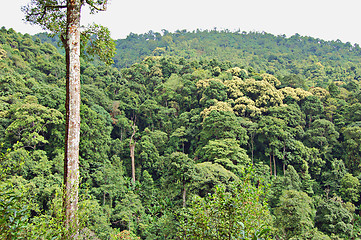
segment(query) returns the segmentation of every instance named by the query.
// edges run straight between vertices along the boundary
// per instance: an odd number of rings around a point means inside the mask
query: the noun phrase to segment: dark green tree
[[[182,203],[182,207],[186,207],[187,196],[187,192],[194,177],[195,172],[194,171],[194,160],[190,159],[187,155],[181,152],[173,152],[169,157],[168,172],[167,176],[169,179],[167,180],[171,182],[170,186],[178,183],[181,186],[177,189],[181,189]]]
[[[345,153],[345,163],[346,165],[353,173],[358,174],[360,173],[361,157],[360,149],[361,145],[361,127],[357,126],[351,127],[353,126],[351,126],[344,129],[343,133],[345,140],[344,142],[346,150]]]
[[[278,206],[275,210],[275,214],[276,218],[275,224],[279,231],[279,236],[285,239],[291,239],[304,234],[312,229],[314,224],[313,220],[315,212],[312,200],[306,193],[294,190],[287,190],[283,192],[280,198]]]
[[[302,111],[306,114],[308,125],[309,126],[311,126],[311,123],[320,116],[323,112],[324,108],[322,103],[320,99],[316,96],[307,96],[301,103],[301,107]]]
[[[320,151],[325,157],[329,157],[329,156],[332,151],[333,146],[336,144],[339,136],[339,134],[336,130],[333,123],[327,120],[323,119],[318,119],[312,122],[310,127],[305,133],[306,140],[306,144],[311,147],[315,147],[319,149],[320,149]]]
[[[346,239],[350,238],[353,228],[352,222],[353,218],[351,213],[346,209],[341,200],[337,196],[329,199],[323,200],[318,204],[317,209],[315,220],[315,225],[319,230],[324,232],[330,235],[333,234]]]

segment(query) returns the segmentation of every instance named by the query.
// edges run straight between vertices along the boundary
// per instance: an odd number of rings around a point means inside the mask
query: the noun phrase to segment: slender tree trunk
[[[186,207],[186,185],[187,184],[183,183],[183,191],[182,195],[183,203],[183,207]]]
[[[103,192],[103,208],[105,205],[106,197],[106,193],[104,190]]]
[[[273,152],[273,157],[274,171],[274,176],[277,176],[276,169],[276,167],[275,156]]]
[[[285,170],[286,172],[285,163],[283,163],[283,167],[284,177],[285,175]]]
[[[130,145],[129,143],[130,149],[131,164],[132,168],[132,180],[134,184],[136,180],[135,175],[135,156],[134,151],[135,153],[135,147],[136,143],[134,139],[135,133],[136,133],[135,124],[135,119],[133,122],[132,129],[133,127],[133,132],[130,139]]]
[[[271,153],[270,155],[270,163],[269,161],[270,165],[270,174],[272,177],[273,172],[272,174],[272,157],[271,159],[272,155]]]
[[[66,36],[63,40],[66,52],[66,122],[65,145],[64,172],[64,196],[63,194],[64,222],[65,226],[71,233],[73,239],[76,239],[78,234],[78,218],[77,220],[78,200],[79,172],[79,153],[80,131],[80,33],[79,29],[80,25],[80,17],[81,3],[77,0],[67,0],[67,19]]]
[[[131,159],[132,175],[132,180],[134,184],[136,180],[135,175],[135,159],[134,155],[135,147],[135,142],[132,142],[130,145],[130,155]],[[133,141],[132,138],[131,141]]]
[[[283,160],[282,158],[283,166],[283,172],[285,176],[285,146],[284,144],[283,151]]]
[[[253,137],[251,140],[251,153],[252,165],[254,165],[254,146]]]

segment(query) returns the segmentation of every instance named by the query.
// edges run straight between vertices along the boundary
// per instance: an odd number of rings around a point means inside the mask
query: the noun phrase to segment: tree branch
[[[28,17],[34,16],[38,16],[41,15],[40,19],[39,17],[39,21],[40,21],[44,18],[46,14],[48,9],[60,9],[68,7],[65,5],[52,5],[54,6],[48,5],[50,6],[44,6],[44,7],[43,11],[39,12],[36,12],[28,13]]]
[[[50,6],[45,6],[45,8],[54,8],[55,9],[64,8],[68,7],[65,5],[48,5]]]
[[[90,0],[86,0],[87,5],[88,4],[96,10],[99,11],[106,11],[107,9],[107,1],[104,2],[106,3],[102,4],[103,6],[103,8],[96,7],[92,1]]]

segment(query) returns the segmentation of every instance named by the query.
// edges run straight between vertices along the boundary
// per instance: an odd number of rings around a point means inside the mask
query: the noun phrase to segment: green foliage
[[[342,203],[340,198],[334,197],[329,199],[323,200],[319,203],[318,203],[316,216],[315,219],[315,224],[320,230],[329,235],[334,234],[340,237],[348,239],[351,235],[353,227],[352,224],[353,217],[351,213],[346,209],[344,204]]]
[[[240,119],[235,116],[233,112],[223,111],[217,111],[213,110],[204,118],[203,123],[203,127],[201,133],[200,132],[202,142],[206,143],[210,140],[223,139],[228,138],[238,140],[239,144],[245,144],[248,138],[246,131],[240,124]]]
[[[22,7],[22,10],[25,14],[25,20],[30,23],[38,25],[43,29],[51,32],[51,34],[58,35],[64,46],[62,47],[66,48],[67,35],[67,2],[62,0],[55,1],[44,0],[46,1],[33,1]],[[115,50],[115,43],[110,37],[110,33],[108,28],[95,24],[89,26],[82,32],[81,43],[81,51],[85,57],[92,57],[97,56],[100,60],[109,64],[113,63],[112,57],[114,56]],[[107,0],[100,0],[96,1],[88,0],[87,1],[79,4],[79,13],[82,6],[87,4],[92,14],[97,12],[106,10]]]
[[[90,25],[83,33],[82,31],[81,40],[83,48],[82,51],[85,57],[90,56],[87,60],[94,60],[90,57],[94,56],[98,56],[99,60],[106,63],[106,64],[110,64],[114,63],[112,58],[115,53],[115,42],[111,39],[110,35],[110,31],[105,27],[97,24]],[[87,1],[88,4],[91,1]]]
[[[64,219],[63,213],[61,208],[62,204],[62,200],[59,193],[60,189],[59,190],[51,201],[49,211],[48,213],[39,213],[31,219],[31,223],[27,229],[27,237],[33,239],[71,239],[74,233],[71,229],[66,229],[61,219]],[[87,239],[92,238],[97,235],[100,237],[104,238],[114,234],[114,232],[108,225],[105,215],[97,201],[91,199],[85,195],[81,195],[81,199],[79,202],[79,209],[77,213],[79,221],[79,239]]]
[[[247,208],[250,217],[274,214],[275,222],[263,227],[272,229],[271,236],[286,239],[348,239],[360,237],[358,213],[360,206],[360,97],[360,48],[338,42],[329,42],[296,35],[289,38],[262,33],[233,33],[225,31],[203,31],[170,33],[166,31],[162,34],[151,32],[142,35],[132,34],[125,39],[117,41],[117,46],[123,48],[114,59],[114,66],[102,65],[96,57],[93,62],[81,59],[81,80],[82,86],[80,162],[82,206],[79,211],[84,237],[104,239],[125,237],[147,239],[177,239],[177,234],[186,232],[185,227],[199,235],[202,229],[188,224],[190,220],[219,226],[220,232],[250,238],[267,238],[261,225],[252,230],[243,210]],[[2,210],[7,217],[17,211],[17,221],[1,217],[1,224],[14,227],[17,238],[51,238],[63,232],[60,196],[63,174],[63,158],[65,82],[64,57],[56,44],[59,38],[40,34],[32,36],[1,28],[0,33],[0,139],[3,144],[2,153],[6,155],[1,165],[1,198],[5,201]],[[130,139],[135,145],[135,169],[137,181],[134,185],[131,181]],[[244,171],[252,163],[255,168],[254,176],[245,180]],[[89,32],[88,47],[98,39]],[[201,233],[217,235],[215,227]],[[242,224],[227,224],[231,221],[241,220]],[[114,67],[129,66],[120,70]]]
[[[360,173],[361,157],[360,151],[361,143],[361,127],[359,126],[349,126],[351,127],[347,127],[344,131],[346,152],[345,155],[346,155],[345,162],[347,167],[352,170],[356,173]]]
[[[44,135],[48,135],[47,134],[53,126],[54,127],[62,122],[62,114],[58,111],[54,109],[49,109],[37,103],[37,99],[34,97],[28,96],[24,102],[20,102],[11,107],[8,111],[4,112],[5,116],[11,119],[12,123],[8,126],[5,132],[7,137],[11,139],[10,142],[18,142],[17,146],[21,147],[30,148],[36,149],[37,146],[45,144],[49,141],[45,139]]]
[[[271,215],[268,211],[266,202],[262,198],[263,190],[262,186],[255,187],[251,184],[250,179],[244,179],[227,187],[223,185],[216,186],[214,193],[203,198],[196,196],[193,200],[184,219],[181,223],[181,237],[187,239],[264,239],[269,233],[271,229],[272,221]]]
[[[326,87],[334,81],[346,80],[351,81],[359,78],[360,68],[360,48],[357,44],[353,45],[336,41],[327,41],[315,38],[302,36],[296,34],[288,38],[284,35],[275,36],[264,32],[232,32],[228,30],[218,31],[200,30],[189,32],[184,30],[173,33],[163,30],[163,34],[151,31],[144,34],[131,34],[125,39],[116,40],[117,52],[115,58],[115,65],[119,68],[129,67],[134,63],[149,55],[178,56],[194,60],[207,59],[213,61],[211,68],[218,76],[223,74],[213,69],[227,70],[235,76],[243,78],[253,74],[248,68],[256,72],[263,71],[278,76],[283,86],[288,86],[294,88],[303,88],[312,87],[316,85]],[[227,67],[227,64],[216,64],[220,61],[230,61],[227,63],[238,64],[233,68]]]
[[[13,186],[12,182],[9,180],[10,174],[20,168],[21,161],[14,164],[13,162],[9,161],[8,156],[11,150],[7,149],[5,153],[0,152],[0,217],[0,237],[3,239],[27,239],[27,232],[30,209],[29,204],[24,193],[27,190],[24,188],[20,189]],[[3,144],[0,146],[3,147]]]
[[[340,193],[341,197],[346,201],[354,202],[358,202],[359,198],[360,188],[360,184],[359,179],[358,179],[351,174],[347,172],[341,180],[341,184]]]
[[[27,239],[27,233],[29,225],[28,220],[29,220],[30,210],[29,205],[24,195],[19,191],[12,186],[11,182],[7,181],[0,181],[0,216],[1,214],[0,223],[0,239]]]
[[[286,170],[284,176],[279,177],[272,182],[272,186],[268,196],[269,200],[269,203],[273,210],[274,209],[275,209],[284,190],[293,190],[300,191],[302,183],[298,173],[296,171],[292,165],[289,165]]]
[[[236,140],[229,138],[224,139],[210,140],[207,145],[203,147],[202,152],[202,161],[205,161],[217,163],[236,174],[238,174],[246,167],[250,165],[250,160],[245,150],[241,148]]]
[[[276,226],[279,230],[279,234],[282,238],[289,239],[298,235],[302,235],[313,228],[313,220],[315,213],[312,200],[306,193],[294,190],[285,190],[281,196],[279,200],[278,206],[275,210],[276,221],[275,222]]]
[[[312,123],[310,127],[305,133],[305,137],[307,138],[306,143],[310,145],[312,147],[316,147],[320,149],[323,154],[330,153],[332,150],[333,145],[335,145],[339,136],[339,134],[336,130],[333,123],[327,120],[323,119],[318,119],[313,122]]]
[[[129,231],[125,230],[123,230],[123,231],[115,235],[112,239],[117,240],[136,240],[141,238],[138,237],[133,233]]]
[[[239,177],[232,172],[226,169],[221,165],[217,163],[203,162],[204,163],[199,163],[195,165],[195,175],[193,179],[194,182],[192,186],[200,196],[204,196],[213,191],[213,188],[217,185],[224,184],[228,184],[239,180]]]
[[[325,190],[327,194],[330,193],[331,197],[334,194],[338,194],[338,193],[340,189],[340,183],[342,179],[347,173],[344,163],[342,160],[334,159],[331,163],[331,168],[329,171],[325,172],[322,174],[324,179]]]
[[[321,113],[322,113],[324,108],[321,101],[318,97],[314,96],[308,96],[303,100],[301,104],[301,108],[305,113],[306,114],[309,126],[311,125],[312,121],[316,118],[318,118]]]

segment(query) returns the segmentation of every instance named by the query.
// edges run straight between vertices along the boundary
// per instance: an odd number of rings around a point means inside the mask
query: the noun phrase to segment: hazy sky
[[[94,22],[107,26],[115,39],[124,38],[131,32],[136,33],[144,33],[150,30],[160,32],[163,28],[171,32],[178,30],[215,29],[223,29],[247,31],[263,31],[277,35],[282,34],[290,36],[296,33],[305,36],[310,36],[327,40],[335,40],[340,39],[341,41],[361,44],[361,0],[246,0],[144,0],[111,0],[107,12],[89,15],[87,9],[83,8],[82,17],[83,24]],[[1,5],[0,12],[0,26],[11,27],[18,32],[34,34],[42,30],[38,27],[26,24],[22,20],[24,16],[19,8],[31,0],[0,0]]]

